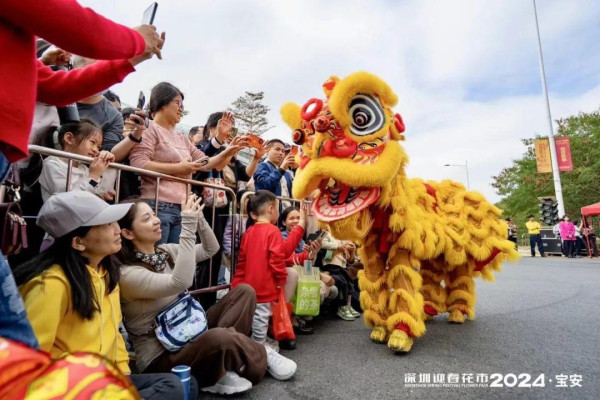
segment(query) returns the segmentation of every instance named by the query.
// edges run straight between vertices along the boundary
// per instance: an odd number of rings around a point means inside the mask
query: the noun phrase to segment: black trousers
[[[574,255],[574,249],[575,241],[573,240],[564,240],[563,243],[564,248],[564,252],[567,257],[573,257]]]
[[[140,394],[141,398],[148,400],[184,400],[184,389],[180,380],[176,375],[169,373],[158,373],[156,374],[131,374],[129,378]],[[198,385],[196,380],[192,375],[190,382],[190,400],[196,400],[198,396]]]
[[[544,257],[545,255],[543,247],[542,239],[540,234],[530,234],[530,241],[531,253],[532,257],[535,257],[535,249],[536,243],[541,256]]]
[[[339,293],[338,300],[338,306],[343,306],[347,305],[348,296],[350,296],[354,291],[354,285],[352,280],[347,270],[337,265],[328,264],[322,266],[321,270],[328,273],[335,280],[335,285],[338,289]]]

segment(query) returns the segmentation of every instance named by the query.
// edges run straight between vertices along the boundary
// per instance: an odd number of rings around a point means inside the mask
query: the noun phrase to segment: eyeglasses
[[[175,102],[181,110],[184,110],[184,106],[183,101],[176,99],[174,99],[173,102]]]

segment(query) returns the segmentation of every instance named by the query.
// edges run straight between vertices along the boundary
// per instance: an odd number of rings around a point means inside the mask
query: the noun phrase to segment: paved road
[[[334,319],[318,320],[315,335],[300,337],[297,350],[282,352],[296,361],[299,367],[296,376],[287,382],[280,382],[268,377],[239,399],[399,399],[403,398],[450,399],[600,399],[600,321],[598,317],[600,300],[600,262],[586,259],[540,258],[525,257],[516,265],[506,264],[494,283],[478,281],[477,319],[462,326],[448,324],[442,315],[427,323],[427,335],[417,341],[409,355],[395,356],[384,346],[370,343],[368,330],[360,320],[350,322]],[[406,387],[405,374],[415,373],[418,384],[420,373],[442,374],[448,379],[448,374],[531,374],[532,382],[541,374],[545,374],[545,387],[526,388],[422,387]],[[556,374],[568,376],[566,384],[572,386],[571,375],[582,375],[581,387],[557,388]],[[507,384],[512,384],[511,377],[507,377]]]

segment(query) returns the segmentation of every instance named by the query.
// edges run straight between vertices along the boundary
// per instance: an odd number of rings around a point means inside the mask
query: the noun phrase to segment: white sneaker
[[[252,383],[248,380],[239,376],[236,372],[228,371],[217,383],[212,386],[204,387],[199,390],[206,392],[223,395],[224,394],[228,395],[238,393],[244,392],[252,388]]]
[[[267,336],[265,344],[266,345],[270,347],[275,351],[276,351],[278,354],[280,350],[279,343],[278,341]]]
[[[286,380],[292,377],[295,373],[297,368],[297,364],[293,361],[283,356],[276,352],[269,346],[265,345],[266,350],[267,354],[267,370],[274,379],[281,380]]]

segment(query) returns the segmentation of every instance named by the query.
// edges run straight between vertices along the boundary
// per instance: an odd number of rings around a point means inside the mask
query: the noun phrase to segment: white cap
[[[110,205],[92,193],[81,191],[72,191],[53,195],[43,205],[38,215],[37,224],[54,238],[58,238],[83,226],[95,226],[102,225],[118,221],[125,216],[133,204],[126,204]]]

